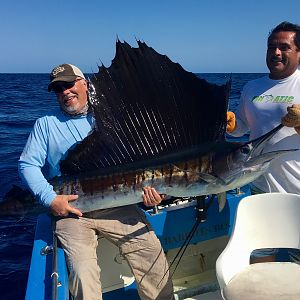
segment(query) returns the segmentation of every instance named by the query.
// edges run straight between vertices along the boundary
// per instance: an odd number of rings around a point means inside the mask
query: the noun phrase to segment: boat
[[[178,199],[169,203],[152,208],[143,207],[145,213],[162,245],[171,268],[174,290],[176,299],[183,299],[216,300],[221,299],[219,287],[215,271],[215,264],[218,257],[227,244],[233,225],[237,205],[243,197],[250,195],[250,189],[248,185],[238,189],[227,192],[226,196],[227,200],[224,208],[220,212],[218,202],[216,197]],[[25,299],[29,300],[36,299],[54,299],[63,300],[70,299],[68,288],[68,272],[65,259],[64,252],[53,234],[51,217],[47,214],[40,214],[37,221]],[[104,300],[136,300],[140,299],[137,292],[135,281],[126,261],[120,255],[117,247],[102,237],[97,250],[101,273],[101,280]],[[191,230],[197,221],[198,217],[199,224],[194,233],[183,254],[178,256],[182,256],[177,267],[178,258],[174,261]],[[174,224],[181,224],[175,227]]]

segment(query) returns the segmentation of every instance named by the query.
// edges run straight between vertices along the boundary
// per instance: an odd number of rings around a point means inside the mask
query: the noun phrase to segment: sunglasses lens
[[[73,82],[57,82],[52,85],[52,88],[55,93],[60,93],[67,89],[69,89],[73,87],[75,83],[75,81]]]
[[[61,93],[63,90],[61,86],[57,85],[53,85],[52,88],[52,90],[56,93]]]

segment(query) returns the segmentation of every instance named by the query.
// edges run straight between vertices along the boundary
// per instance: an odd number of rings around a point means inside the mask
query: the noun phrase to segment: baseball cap
[[[79,68],[71,64],[60,64],[53,69],[50,74],[50,83],[48,86],[49,93],[52,89],[52,85],[53,83],[58,81],[71,82],[75,81],[78,77],[85,79],[85,77],[82,72]]]

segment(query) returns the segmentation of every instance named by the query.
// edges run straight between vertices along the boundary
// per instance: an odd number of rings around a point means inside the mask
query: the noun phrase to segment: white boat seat
[[[294,263],[284,262],[270,262],[268,263],[258,263],[247,266],[244,270],[232,278],[222,291],[223,296],[225,299],[236,300],[240,300],[244,299],[251,300],[268,300],[272,299],[281,300],[300,300],[300,286],[299,282],[300,276],[300,265]]]
[[[243,198],[239,203],[237,208],[233,230],[227,245],[216,261],[216,270],[218,282],[221,290],[223,299],[230,300],[247,300],[256,299],[269,300],[300,299],[300,265],[290,262],[270,262],[250,264],[250,256],[253,250],[267,248],[281,248],[300,249],[300,195],[284,193],[268,193],[264,194],[254,195]]]

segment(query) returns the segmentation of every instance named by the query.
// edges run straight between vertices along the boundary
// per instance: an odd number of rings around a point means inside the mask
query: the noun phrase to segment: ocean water
[[[48,74],[0,74],[0,202],[5,194],[14,184],[22,186],[17,174],[17,161],[26,142],[27,138],[35,120],[57,105],[54,94],[47,92],[48,78]],[[32,217],[30,218],[25,217],[21,219],[10,218],[0,219],[0,299],[24,299],[31,256],[32,247],[34,236],[36,219]],[[232,78],[232,84],[229,109],[234,111],[238,103],[241,89],[246,82],[264,75],[260,73],[237,73],[231,74],[215,73],[208,73],[206,74],[196,74],[200,77],[212,83],[221,84]]]

